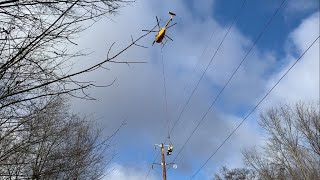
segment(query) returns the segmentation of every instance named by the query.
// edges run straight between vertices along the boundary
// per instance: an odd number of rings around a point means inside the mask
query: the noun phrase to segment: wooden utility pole
[[[161,146],[161,150],[162,160],[161,166],[162,164],[163,176],[163,180],[167,180],[166,175],[166,165],[165,161],[164,146],[162,142]]]
[[[154,163],[152,164],[152,168],[153,170],[153,166],[154,164],[156,165],[160,165],[162,166],[163,180],[167,180],[166,171],[167,165],[173,165],[173,168],[176,169],[177,167],[178,166],[174,163],[172,163],[166,164],[165,159],[165,147],[168,147],[168,150],[167,155],[171,155],[172,149],[173,151],[173,146],[171,145],[165,145],[162,143],[160,144],[155,144],[154,148],[160,147],[161,154],[162,160],[161,159],[161,164],[159,163]]]

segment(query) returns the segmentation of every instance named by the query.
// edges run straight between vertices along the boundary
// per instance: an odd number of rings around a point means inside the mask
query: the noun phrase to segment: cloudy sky
[[[83,80],[94,80],[98,84],[106,84],[116,80],[112,87],[91,89],[90,93],[98,101],[72,100],[73,111],[86,115],[90,114],[99,120],[100,126],[104,128],[106,136],[116,130],[125,117],[127,123],[113,140],[113,151],[118,153],[109,169],[113,170],[104,178],[119,180],[137,180],[144,179],[155,157],[159,150],[155,151],[153,145],[166,141],[168,126],[172,129],[174,122],[178,122],[172,131],[170,140],[174,147],[173,155],[167,158],[168,163],[172,162],[193,131],[197,124],[201,121],[200,125],[188,141],[175,161],[179,168],[168,170],[168,179],[189,179],[213,153],[230,133],[272,87],[295,61],[319,36],[319,0],[286,0],[264,32],[264,28],[283,0],[258,1],[248,0],[241,9],[243,0],[178,0],[174,1],[164,0],[160,1],[138,0],[131,5],[120,9],[119,14],[103,19],[79,36],[76,49],[86,49],[91,55],[81,59],[75,68],[85,68],[106,58],[108,48],[115,42],[110,55],[115,54],[131,42],[130,36],[137,38],[143,34],[142,29],[149,29],[156,25],[155,15],[160,18],[162,26],[168,18],[168,10],[177,14],[173,21],[179,23],[166,32],[175,42],[169,41],[162,50],[159,44],[151,45],[155,34],[151,34],[138,43],[149,48],[133,47],[118,57],[117,61],[146,61],[146,64],[107,64],[108,70],[103,69],[77,77]],[[242,165],[241,148],[264,144],[261,131],[257,124],[259,113],[267,108],[280,103],[294,103],[298,101],[317,102],[319,98],[319,39],[257,109],[199,172],[194,179],[209,179],[224,165],[231,167],[238,167]],[[208,109],[228,80],[244,58],[245,60],[210,110]],[[161,167],[156,167],[150,172],[149,179],[161,179]],[[163,69],[166,82],[167,112],[165,105]],[[224,37],[236,15],[240,14],[226,37]],[[201,77],[210,62],[210,65],[202,79]],[[159,157],[156,162],[160,162]]]

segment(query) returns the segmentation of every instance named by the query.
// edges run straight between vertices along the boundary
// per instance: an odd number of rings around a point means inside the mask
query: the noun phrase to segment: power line
[[[147,176],[146,174],[145,180],[147,180],[152,168],[152,166],[151,166],[148,171]],[[154,159],[152,164],[154,164],[157,159],[158,158],[160,154],[158,152],[156,156]]]
[[[191,75],[194,74],[194,73],[198,66],[200,62],[200,60],[203,56],[206,50],[207,50],[214,35],[217,31],[217,29],[213,30],[215,31],[212,31],[210,38],[206,46],[203,50],[196,63],[196,64],[193,69],[192,73],[189,74],[189,76],[186,76],[185,80],[191,79]],[[186,83],[183,90],[184,92],[182,94],[181,99],[180,97],[178,105],[176,109],[177,110],[179,110],[180,105],[182,104],[183,96],[185,94],[186,90],[190,84],[188,83]],[[189,80],[188,82],[190,82]]]
[[[196,127],[195,127],[185,143],[184,143],[182,147],[178,152],[174,159],[174,161],[175,161],[184,148],[191,138],[200,125],[202,123],[209,112],[227,86],[239,69],[240,67],[248,56],[258,41],[262,36],[262,35],[267,29],[278,12],[283,5],[285,1],[286,0],[283,0],[279,7],[276,10],[271,17],[268,22],[263,29],[246,54],[240,63],[230,77],[224,86],[211,104],[208,109],[202,117],[200,121],[198,123]]]
[[[320,36],[318,36],[311,44],[300,56],[293,64],[285,73],[275,84],[267,93],[257,104],[249,113],[239,124],[227,137],[221,144],[213,153],[205,162],[196,172],[190,179],[193,179],[199,172],[208,162],[218,151],[226,142],[235,132],[244,122],[254,111],[265,99],[272,91],[280,82],[289,72],[297,63],[305,54],[314,44],[319,38]]]
[[[181,116],[185,110],[187,105],[189,104],[190,100],[204,76],[207,71],[213,60],[220,48],[227,36],[230,31],[230,30],[233,26],[236,20],[240,15],[241,10],[243,9],[245,5],[247,0],[244,0],[240,9],[238,13],[233,20],[227,31],[219,45],[210,61],[208,65],[206,66],[205,70],[202,74],[195,87],[189,97],[186,103],[183,107],[183,108],[176,121],[175,121],[173,126],[170,132],[172,135],[172,133],[174,129],[181,117]]]

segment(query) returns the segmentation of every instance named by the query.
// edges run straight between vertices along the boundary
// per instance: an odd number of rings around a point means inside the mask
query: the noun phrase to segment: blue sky
[[[78,40],[79,48],[89,48],[92,54],[81,61],[77,68],[82,68],[99,61],[106,56],[106,51],[112,42],[116,43],[111,53],[115,53],[130,43],[130,35],[136,38],[142,35],[141,29],[148,29],[155,25],[155,15],[162,19],[161,25],[168,19],[168,10],[178,13],[174,19],[178,24],[166,32],[175,42],[168,42],[161,52],[160,45],[151,46],[154,37],[153,33],[138,43],[149,46],[148,50],[134,46],[116,60],[139,61],[147,61],[147,64],[134,64],[130,66],[115,64],[106,65],[112,70],[100,70],[78,78],[94,80],[98,83],[106,83],[118,78],[113,87],[90,89],[91,93],[98,101],[73,100],[74,110],[86,114],[93,114],[101,119],[99,123],[104,127],[106,136],[119,127],[123,118],[128,116],[127,123],[114,140],[112,149],[118,154],[109,169],[116,168],[105,179],[126,180],[144,179],[156,152],[153,148],[153,144],[163,142],[167,132],[166,118],[169,117],[170,127],[177,118],[187,100],[226,32],[235,15],[239,11],[242,1],[234,0],[171,1],[165,0],[161,3],[156,1],[139,0],[131,6],[122,8],[117,16],[111,17],[114,21],[103,19],[97,23],[80,36]],[[319,1],[290,0],[286,2],[275,17],[268,30],[263,35],[236,74],[181,153],[177,158],[178,169],[168,171],[168,179],[188,179],[202,164],[249,111],[264,95],[291,64],[319,34]],[[277,0],[266,1],[258,0],[249,0],[235,24],[232,28],[188,104],[171,136],[175,150],[172,157],[168,157],[167,162],[171,162],[214,99],[245,55],[281,1]],[[224,165],[235,167],[241,166],[241,149],[262,144],[261,129],[257,126],[258,112],[281,102],[293,103],[299,100],[316,102],[319,98],[319,41],[305,56],[258,109],[229,140],[199,173],[195,179],[209,179]],[[168,114],[165,113],[162,68],[162,54],[164,58],[168,106]],[[159,166],[150,172],[150,179],[161,179],[161,170]],[[199,60],[198,66],[193,70]]]

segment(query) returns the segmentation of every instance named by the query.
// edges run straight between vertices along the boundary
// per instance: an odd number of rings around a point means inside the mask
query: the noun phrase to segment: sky
[[[143,61],[148,62],[143,64],[105,64],[109,70],[102,69],[77,77],[82,80],[91,80],[99,84],[107,84],[117,79],[111,87],[103,88],[93,88],[88,91],[97,101],[88,101],[77,99],[72,99],[72,110],[83,115],[89,115],[97,119],[100,127],[104,128],[104,135],[108,136],[118,128],[126,118],[126,124],[113,139],[111,151],[117,154],[110,166],[106,179],[123,180],[144,180],[155,157],[160,151],[154,149],[154,144],[163,143],[166,139],[168,132],[173,126],[174,122],[178,122],[169,137],[174,149],[172,156],[165,157],[168,163],[172,162],[202,117],[201,123],[179,154],[175,162],[179,168],[168,170],[168,179],[188,179],[193,175],[240,122],[274,85],[295,61],[319,35],[319,0],[286,0],[264,32],[263,28],[283,1],[277,0],[264,1],[260,0],[248,0],[241,9],[243,0],[180,0],[172,1],[166,0],[158,1],[138,0],[134,3],[120,9],[117,15],[101,19],[76,39],[77,46],[74,50],[84,49],[91,54],[83,58],[74,66],[75,70],[84,68],[105,59],[109,48],[115,42],[110,54],[115,54],[131,43],[131,36],[136,39],[143,34],[142,29],[149,29],[156,25],[156,15],[161,19],[160,25],[164,25],[169,16],[167,11],[173,11],[178,15],[172,20],[178,24],[167,30],[167,34],[175,41],[168,41],[162,50],[159,44],[151,45],[154,38],[154,33],[138,41],[140,45],[148,46],[148,49],[134,46],[118,57],[116,61]],[[299,101],[312,102],[319,102],[319,39],[279,84],[200,171],[194,179],[211,179],[224,164],[230,168],[243,166],[241,152],[243,148],[263,145],[262,129],[258,127],[259,114],[268,108],[284,103],[292,104]],[[245,60],[210,110],[208,109],[244,57]],[[147,179],[154,180],[161,179],[161,166],[155,166]],[[237,13],[239,15],[226,37],[224,37]],[[210,61],[210,65],[202,79],[201,77]],[[155,163],[161,163],[159,157]],[[167,109],[165,98],[166,89]]]

